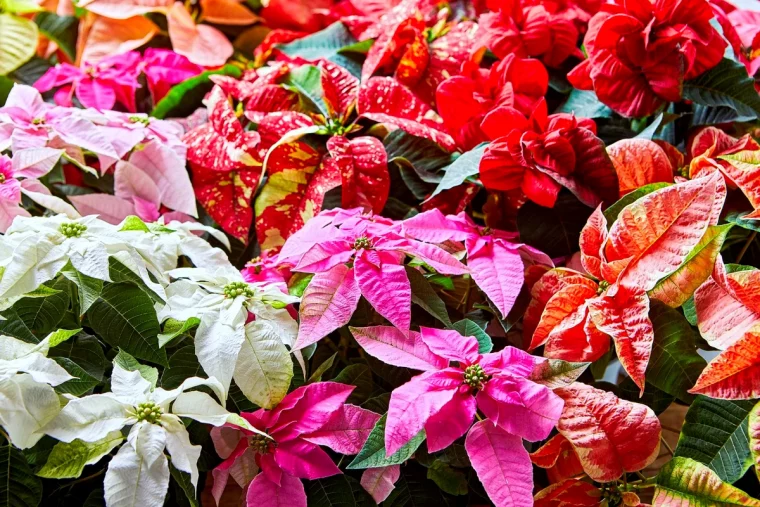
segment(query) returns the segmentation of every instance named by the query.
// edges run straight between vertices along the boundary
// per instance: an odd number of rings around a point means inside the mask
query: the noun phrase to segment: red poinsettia
[[[511,55],[493,65],[490,70],[481,68],[474,62],[467,62],[463,67],[462,74],[448,79],[438,86],[436,94],[436,102],[438,110],[447,128],[454,136],[460,147],[466,151],[471,149],[480,143],[489,140],[479,127],[487,114],[495,108],[501,106],[513,107],[525,115],[530,115],[538,102],[547,94],[549,78],[547,71],[540,61],[532,59],[524,59]]]
[[[362,81],[366,81],[373,75],[393,75],[399,82],[408,87],[427,104],[434,105],[436,88],[449,76],[458,74],[463,63],[468,59],[474,48],[477,25],[472,22],[446,22],[445,17],[432,27],[428,27],[421,12],[417,11],[412,15],[387,26],[374,43],[368,53],[362,69]],[[441,11],[444,16],[448,11]]]
[[[601,101],[622,115],[633,117],[649,116],[667,103],[680,101],[683,81],[694,78],[715,66],[722,59],[727,43],[710,23],[714,13],[706,0],[633,0],[605,5],[590,21],[584,44],[588,57],[567,76],[576,89],[594,90]]]
[[[714,127],[705,127],[695,132],[689,139],[687,145],[687,154],[691,160],[688,169],[688,177],[694,178],[717,171],[724,175],[729,188],[739,188],[755,210],[744,218],[760,218],[760,171],[760,146],[749,134],[737,139]]]
[[[482,130],[493,141],[486,149],[480,163],[480,177],[486,188],[501,191],[520,189],[531,200],[543,206],[553,207],[561,188],[568,188],[584,203],[594,206],[603,201],[611,204],[618,198],[618,182],[614,169],[601,140],[595,136],[596,126],[593,120],[580,118],[567,114],[548,115],[545,101],[541,100],[528,118],[515,108],[502,106],[489,113],[481,125]]]
[[[582,58],[582,54],[577,47],[579,32],[575,22],[584,11],[574,6],[572,10],[562,8],[557,1],[544,6],[544,2],[512,0],[487,0],[487,5],[491,12],[482,15],[479,19],[478,46],[488,48],[500,59],[512,54],[522,57],[538,57],[548,66],[557,67],[571,56]]]
[[[183,140],[188,147],[187,157],[193,178],[193,185],[197,198],[212,218],[228,233],[244,242],[248,241],[248,235],[253,216],[251,200],[261,178],[261,161],[258,150],[261,138],[257,132],[244,130],[226,94],[220,86],[214,86],[207,100],[210,121],[186,133]]]

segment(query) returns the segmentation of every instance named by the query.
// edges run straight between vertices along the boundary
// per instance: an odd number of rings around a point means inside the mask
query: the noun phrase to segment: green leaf
[[[67,341],[51,348],[49,352],[48,356],[52,358],[65,358],[74,362],[90,376],[102,382],[105,369],[109,366],[109,361],[107,360],[100,344],[96,337],[88,334],[81,334],[72,340]]]
[[[309,273],[294,273],[292,277],[288,283],[288,291],[291,296],[302,297],[304,292],[314,275]]]
[[[479,346],[479,353],[483,354],[491,352],[493,349],[493,343],[490,337],[483,329],[470,319],[463,319],[453,324],[451,327],[463,336],[472,336],[477,339]]]
[[[63,357],[52,358],[69,373],[76,378],[69,380],[55,387],[55,390],[60,393],[64,393],[79,397],[91,390],[100,383],[100,380],[92,376],[86,371],[69,358]]]
[[[686,403],[691,403],[694,399],[694,395],[688,393],[689,388],[693,387],[702,371],[706,366],[706,361],[697,353],[697,335],[681,313],[656,300],[651,300],[649,316],[654,329],[654,339],[650,358],[646,372],[646,381]]]
[[[309,482],[308,493],[308,507],[373,507],[376,505],[370,495],[365,491],[357,480],[347,475],[335,475],[335,476],[314,480]]]
[[[164,324],[164,328],[162,333],[158,335],[158,339],[159,347],[162,348],[175,339],[183,335],[200,324],[200,318],[192,317],[185,321],[179,321],[170,317]]]
[[[109,275],[113,283],[127,282],[137,286],[145,293],[149,295],[155,302],[164,303],[164,301],[153,291],[147,286],[139,276],[125,265],[113,257],[109,257]]]
[[[65,290],[60,290],[66,287],[58,281],[53,288],[57,287],[56,292],[51,294],[46,297],[25,297],[20,299],[14,304],[12,308],[30,331],[38,338],[42,338],[54,330],[62,318],[69,305],[69,293]]]
[[[12,79],[4,76],[0,76],[0,107],[4,106],[8,96],[15,83]]]
[[[439,183],[441,177],[435,173],[452,161],[452,156],[433,141],[412,135],[400,129],[396,129],[387,134],[383,141],[387,153],[388,161],[412,168],[419,178],[426,183]]]
[[[571,193],[563,190],[559,195],[554,208],[546,208],[530,201],[526,202],[520,209],[517,216],[517,225],[522,241],[544,252],[551,257],[569,256],[578,251],[579,237],[581,231],[592,211],[592,210],[582,203]]]
[[[570,385],[578,379],[591,363],[585,362],[569,362],[557,359],[548,359],[535,367],[529,378],[533,381],[553,389]]]
[[[29,343],[38,343],[40,340],[32,332],[18,315],[15,309],[12,307],[3,311],[2,314],[5,320],[0,320],[0,335],[10,336]]]
[[[42,484],[40,479],[34,476],[23,453],[6,442],[5,445],[0,446],[0,507],[35,507],[42,501]]]
[[[313,372],[307,381],[309,383],[319,382],[322,380],[322,376],[333,366],[334,361],[337,356],[337,351],[327,359],[320,364]]]
[[[156,118],[163,119],[169,117],[180,117],[190,115],[196,108],[201,107],[203,97],[213,88],[213,83],[210,79],[210,75],[224,75],[239,78],[242,73],[241,69],[234,65],[229,64],[219,69],[205,71],[176,85],[156,104],[150,114]]]
[[[170,463],[170,473],[172,478],[182,491],[183,492],[191,507],[198,507],[199,505],[196,495],[196,489],[192,483],[190,474],[184,472],[179,470]]]
[[[359,469],[374,468],[403,463],[410,458],[425,439],[425,435],[424,430],[421,431],[401,448],[389,457],[386,457],[384,438],[387,416],[387,412],[376,423],[363,447],[351,463],[346,467],[349,469]]]
[[[663,391],[648,383],[642,396],[639,387],[627,376],[617,387],[617,395],[622,399],[645,405],[650,408],[657,416],[665,411],[674,401],[675,397]]]
[[[737,506],[760,507],[760,501],[751,497],[744,492],[722,481],[714,472],[704,465],[691,459],[682,457],[674,457],[671,461],[665,464],[657,476],[653,504],[662,506],[673,505],[693,507],[724,507]]]
[[[41,33],[56,44],[72,61],[76,59],[76,48],[79,20],[74,16],[59,16],[54,13],[45,11],[37,14],[34,19]]]
[[[311,65],[305,65],[292,69],[284,81],[284,84],[300,94],[302,98],[306,100],[308,104],[327,117],[329,115],[329,111],[324,101],[324,92],[322,88],[321,77],[321,72],[318,67]]]
[[[760,113],[760,97],[754,87],[754,79],[748,75],[747,71],[743,64],[724,57],[716,66],[696,78],[683,83],[683,98],[709,108],[717,108],[714,113],[721,117],[713,117],[700,113],[701,118],[696,118],[700,124],[713,123],[716,118],[725,121],[726,109],[732,110],[736,115],[735,121],[749,121],[757,118]]]
[[[427,474],[427,478],[433,481],[443,492],[453,495],[466,495],[468,492],[467,477],[460,471],[456,470],[439,460],[435,460],[432,465],[428,468]]]
[[[356,49],[365,49],[361,47],[357,48],[357,41],[342,23],[337,22],[320,31],[286,44],[275,46],[290,57],[300,57],[312,61],[323,58],[331,61],[345,68],[354,76],[359,77],[361,73],[361,64],[349,55],[342,53],[347,52],[360,52]]]
[[[738,226],[751,231],[760,232],[760,220],[746,219],[742,218],[750,212],[730,212],[725,216],[725,220]]]
[[[435,291],[432,286],[420,271],[410,266],[406,266],[406,270],[407,276],[410,282],[412,293],[412,302],[423,308],[427,312],[448,327],[453,325],[449,317],[445,304]]]
[[[372,394],[375,388],[370,368],[365,364],[351,364],[342,370],[338,375],[334,377],[333,381],[336,382],[356,386],[345,403],[356,404],[360,404],[367,400]]]
[[[33,85],[52,65],[48,60],[35,56],[14,71],[10,76],[14,81],[22,84]]]
[[[161,379],[161,386],[165,389],[172,389],[177,387],[186,379],[194,376],[205,377],[205,373],[198,361],[194,351],[195,348],[193,343],[182,347],[172,354],[169,360],[169,365],[163,372]]]
[[[383,503],[383,507],[412,507],[445,506],[447,504],[439,488],[431,481],[426,478],[427,469],[415,464],[411,464],[402,468],[401,475],[388,499]],[[481,501],[474,504],[481,504],[484,502]]]
[[[750,401],[717,400],[702,396],[698,396],[687,412],[674,456],[691,458],[708,466],[724,481],[732,483],[742,477],[752,463],[749,446],[748,423],[749,415],[754,403]]]
[[[92,305],[88,315],[88,319],[91,328],[111,346],[120,348],[137,358],[167,366],[167,359],[165,350],[159,348],[157,339],[160,329],[152,299],[139,288],[128,283],[107,283],[104,288],[99,299]]]
[[[143,378],[149,382],[154,388],[157,384],[158,378],[158,371],[156,368],[141,364],[132,356],[123,350],[121,348],[114,359],[113,363],[128,371],[138,371]]]
[[[137,231],[149,233],[151,232],[149,228],[145,222],[136,216],[131,215],[126,217],[122,223],[123,224],[119,231]]]
[[[24,18],[7,13],[0,13],[0,75],[5,75],[15,70],[34,56],[36,51],[38,34],[37,26],[32,20]]]
[[[610,206],[604,211],[604,215],[607,220],[608,228],[611,227],[612,223],[616,220],[621,211],[628,205],[648,194],[660,189],[672,185],[668,183],[661,182],[642,186],[636,190],[629,193],[619,200]]]
[[[445,172],[440,182],[430,197],[431,198],[446,190],[456,187],[464,183],[467,179],[479,174],[479,166],[487,144],[482,144],[461,155],[445,168]]]
[[[567,101],[556,111],[559,113],[567,113],[574,114],[579,117],[592,118],[611,118],[614,114],[612,110],[601,102],[593,91],[586,91],[574,89],[570,92]]]
[[[94,302],[99,298],[103,288],[103,281],[83,274],[74,269],[69,262],[61,271],[60,273],[76,285],[79,298],[79,310],[80,316],[85,314]]]
[[[120,431],[112,431],[105,438],[92,442],[85,442],[77,438],[70,443],[60,442],[56,444],[43,467],[37,472],[38,476],[51,479],[79,478],[85,466],[96,463],[104,456],[125,440]]]

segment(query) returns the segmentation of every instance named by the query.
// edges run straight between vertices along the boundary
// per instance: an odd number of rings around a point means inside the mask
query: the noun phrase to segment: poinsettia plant
[[[760,3],[722,0],[245,0],[105,0],[61,1],[0,0],[0,451],[0,506],[219,507],[473,506],[528,507],[760,506],[760,82]]]

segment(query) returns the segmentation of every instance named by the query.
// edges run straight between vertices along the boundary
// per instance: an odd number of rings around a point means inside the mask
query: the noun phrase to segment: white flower
[[[292,377],[292,363],[285,345],[292,347],[297,335],[297,323],[285,307],[299,299],[282,293],[275,285],[263,283],[250,284],[244,281],[240,273],[231,266],[223,266],[212,270],[200,268],[180,268],[168,272],[173,278],[181,278],[167,287],[167,302],[159,311],[159,321],[169,318],[185,321],[192,317],[200,318],[201,322],[195,334],[195,349],[200,364],[209,375],[219,379],[226,394],[233,378],[246,396],[259,406],[269,408],[277,403],[287,392],[287,385]],[[256,319],[247,324],[249,312],[253,313]]]
[[[37,344],[30,344],[8,336],[0,336],[0,423],[8,434],[12,444],[21,449],[32,447],[44,435],[39,429],[57,416],[61,408],[61,401],[51,386],[56,386],[74,378],[55,361],[46,357],[49,349],[76,333],[78,331],[56,331]]]
[[[196,391],[185,392],[193,387],[209,386],[219,395],[222,387],[215,378],[204,379],[193,377],[186,379],[177,389],[169,390],[154,387],[136,371],[128,371],[115,364],[111,381],[112,392],[72,399],[44,429],[45,433],[63,442],[71,442],[76,439],[88,442],[95,442],[126,426],[131,426],[127,440],[109,464],[105,479],[105,498],[108,507],[159,507],[163,505],[169,481],[168,461],[164,451],[168,451],[176,468],[190,474],[193,485],[197,487],[198,476],[197,461],[202,448],[191,444],[187,430],[180,418],[190,418],[202,423],[220,426],[226,423],[236,424],[252,431],[258,432],[239,416],[228,412],[208,394]]]
[[[0,297],[13,297],[33,291],[43,283],[54,278],[68,262],[80,273],[102,280],[110,281],[108,259],[109,255],[129,248],[131,235],[120,233],[115,227],[92,216],[72,220],[65,215],[57,215],[50,217],[17,217],[2,239],[7,246],[13,246],[13,252],[2,264],[4,270],[0,284]]]

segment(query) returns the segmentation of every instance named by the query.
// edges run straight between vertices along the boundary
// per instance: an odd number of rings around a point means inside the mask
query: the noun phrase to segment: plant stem
[[[739,253],[736,259],[736,264],[740,263],[741,260],[751,244],[753,242],[757,235],[757,231],[753,231],[749,236],[742,249]]]

